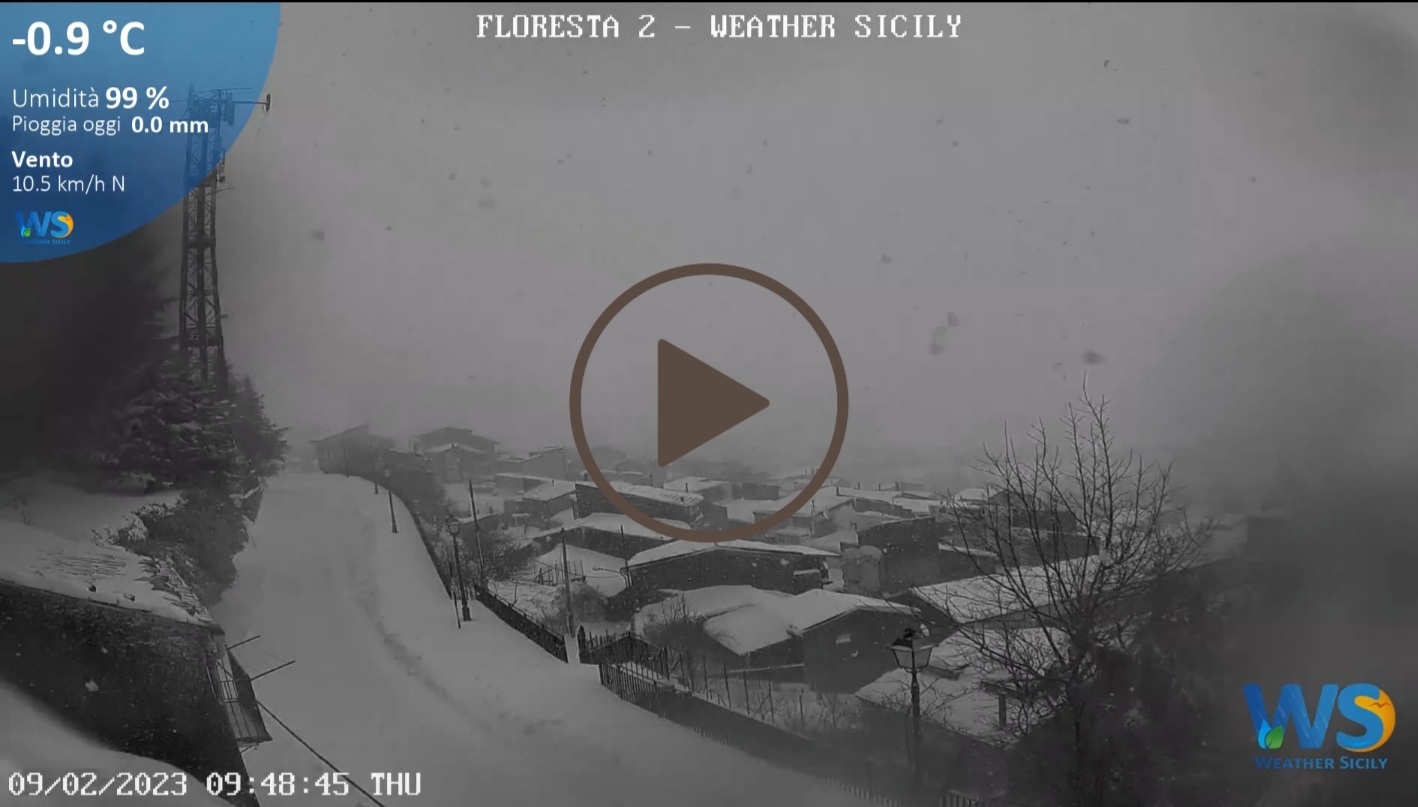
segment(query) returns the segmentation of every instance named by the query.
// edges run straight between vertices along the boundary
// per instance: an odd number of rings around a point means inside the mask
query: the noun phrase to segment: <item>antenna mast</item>
[[[223,125],[235,125],[235,106],[242,104],[261,106],[269,113],[271,96],[255,102],[236,101],[231,90],[216,90],[199,93],[191,86],[187,106],[187,142],[184,180],[192,189],[183,201],[182,249],[180,282],[179,347],[183,361],[189,372],[204,383],[213,383],[221,394],[227,393],[226,359],[222,329],[222,313],[216,254],[216,195],[220,184],[225,182],[225,157],[209,173],[206,169],[213,154],[221,153]]]

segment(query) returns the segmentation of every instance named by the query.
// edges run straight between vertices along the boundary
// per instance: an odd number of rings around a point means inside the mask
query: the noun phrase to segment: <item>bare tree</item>
[[[988,500],[954,507],[949,515],[963,544],[993,553],[999,565],[988,568],[974,555],[981,576],[950,585],[940,606],[960,628],[955,641],[969,648],[970,662],[989,691],[1004,695],[1009,705],[1009,731],[1017,736],[1024,756],[1036,761],[1053,796],[1066,807],[1102,807],[1119,801],[1112,732],[1125,723],[1112,718],[1116,704],[1109,694],[1110,670],[1123,663],[1130,640],[1148,619],[1155,587],[1194,565],[1204,529],[1192,528],[1175,499],[1170,467],[1153,465],[1118,447],[1109,424],[1107,401],[1091,397],[1085,387],[1080,401],[1069,406],[1057,439],[1041,422],[1032,429],[1021,447],[1007,434],[999,450],[986,449],[980,470],[990,479]]]

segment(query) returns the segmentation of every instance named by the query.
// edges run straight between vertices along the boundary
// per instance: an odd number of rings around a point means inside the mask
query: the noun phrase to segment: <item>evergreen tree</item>
[[[236,444],[244,460],[246,473],[253,478],[264,478],[272,475],[279,470],[288,447],[285,437],[286,429],[276,426],[267,416],[264,400],[248,375],[237,377],[229,371],[230,385],[229,394],[234,416],[233,427]]]
[[[149,478],[158,485],[177,487],[230,487],[244,465],[235,437],[234,406],[185,371],[176,352],[171,352],[128,379],[111,400],[117,404],[95,416],[89,429],[80,435],[77,450],[70,454],[85,464],[110,476],[135,475]]]
[[[67,441],[74,424],[86,422],[103,405],[105,392],[163,350],[164,311],[172,300],[165,290],[168,281],[157,269],[158,246],[169,227],[156,223],[118,241],[69,257],[39,263],[0,265],[0,376],[6,380],[6,393],[0,396],[0,463],[17,464],[29,458],[48,458]]]

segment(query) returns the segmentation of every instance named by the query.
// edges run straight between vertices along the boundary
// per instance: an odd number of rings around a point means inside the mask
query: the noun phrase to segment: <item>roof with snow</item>
[[[667,490],[680,491],[694,493],[700,493],[704,491],[727,486],[732,486],[730,482],[702,477],[689,476],[677,478],[664,483],[662,487]]]
[[[791,504],[797,494],[796,492],[773,500],[760,500],[738,499],[720,503],[725,508],[731,520],[743,523],[751,523],[765,516],[777,513]],[[831,488],[826,488],[816,493],[808,502],[793,515],[804,515],[829,512],[852,502],[850,497],[836,495]]]
[[[1079,583],[1093,574],[1102,558],[1095,555],[1042,566],[1019,567],[993,575],[984,575],[915,588],[911,590],[916,597],[960,623],[968,623],[1007,615],[1052,602],[1061,587],[1066,590],[1081,590]]]
[[[954,676],[974,677],[983,680],[991,680],[1006,677],[1001,669],[990,660],[1011,659],[1013,668],[1042,670],[1050,668],[1059,652],[1067,652],[1070,645],[1067,633],[1055,628],[1030,627],[1004,630],[981,630],[967,629],[953,633],[932,649],[929,666],[935,670]]]
[[[669,543],[672,539],[649,529],[620,513],[591,513],[581,518],[572,520],[559,527],[548,529],[526,537],[531,538],[541,538],[557,534],[561,531],[580,528],[612,533],[622,533],[628,536],[650,539]],[[689,525],[674,520],[660,519],[661,522],[669,526],[688,529]]]
[[[527,491],[522,494],[522,499],[526,501],[547,502],[573,494],[577,488],[574,482],[557,480],[546,483]]]
[[[660,622],[669,621],[681,616],[693,619],[708,619],[744,607],[792,596],[781,592],[763,590],[743,585],[724,585],[707,587],[680,592],[666,600],[647,606],[636,613],[634,621],[637,631],[642,631],[645,626]]]
[[[647,565],[668,560],[711,552],[724,551],[754,552],[767,554],[794,555],[825,558],[835,557],[837,553],[806,546],[770,544],[754,541],[739,540],[710,543],[694,541],[680,541],[676,540],[635,554],[629,561],[629,565],[633,567]]]
[[[614,481],[610,484],[613,489],[625,496],[631,496],[650,501],[682,506],[695,506],[704,503],[704,497],[699,494],[668,490],[658,487]],[[577,484],[582,487],[595,488],[593,483],[582,482]]]
[[[613,597],[622,592],[628,586],[622,573],[623,563],[620,559],[568,544],[565,548],[566,560],[570,563],[573,583],[583,576],[586,584],[605,597]],[[547,567],[561,569],[563,565],[563,551],[559,545],[537,559],[539,563]]]
[[[767,600],[728,611],[705,622],[704,627],[706,634],[730,651],[740,655],[748,654],[801,635],[806,631],[852,613],[863,611],[873,611],[881,613],[909,613],[911,609],[874,598],[819,589],[814,589],[794,596]]]
[[[165,619],[215,629],[217,624],[183,580],[165,563],[122,549],[68,540],[56,534],[20,523],[0,521],[0,581],[100,604],[148,613]]]
[[[968,677],[952,678],[936,674],[929,669],[919,673],[920,691],[920,712],[922,721],[997,746],[1008,746],[1014,738],[999,722],[999,695],[988,691],[982,681]],[[897,667],[856,692],[856,696],[865,702],[894,711],[909,713],[911,674]],[[1017,719],[1019,708],[1007,704],[1009,719]]]

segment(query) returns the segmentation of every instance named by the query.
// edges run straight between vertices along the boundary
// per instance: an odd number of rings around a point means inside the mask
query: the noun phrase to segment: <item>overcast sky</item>
[[[789,284],[821,314],[844,354],[852,395],[852,444],[969,448],[1010,422],[1056,417],[1089,371],[1090,387],[1113,397],[1125,440],[1155,446],[1224,445],[1271,428],[1265,451],[1340,416],[1370,428],[1404,406],[1413,364],[1387,364],[1418,336],[1399,291],[1416,292],[1414,56],[1395,7],[1338,14],[1297,7],[934,4],[902,11],[963,14],[958,40],[712,41],[705,30],[708,13],[788,9],[656,4],[611,7],[623,23],[621,40],[499,41],[476,38],[476,14],[548,10],[541,5],[392,5],[287,5],[271,80],[272,113],[255,116],[232,153],[221,213],[222,273],[230,355],[259,380],[276,415],[292,425],[334,429],[366,419],[392,434],[456,421],[518,446],[567,441],[567,385],[576,350],[599,311],[634,281],[677,264],[716,261],[748,266]],[[651,306],[629,311],[623,343],[646,346],[594,361],[586,400],[593,439],[648,446],[653,438],[653,339],[668,338],[745,380],[767,380],[805,416],[790,440],[793,453],[827,438],[831,376],[810,332],[781,303],[723,286],[681,289],[673,313]],[[657,15],[657,39],[633,39],[639,13]],[[843,28],[865,6],[825,5]],[[1382,388],[1385,413],[1354,414],[1355,395],[1368,406]],[[1315,358],[1315,340],[1335,354]]]

